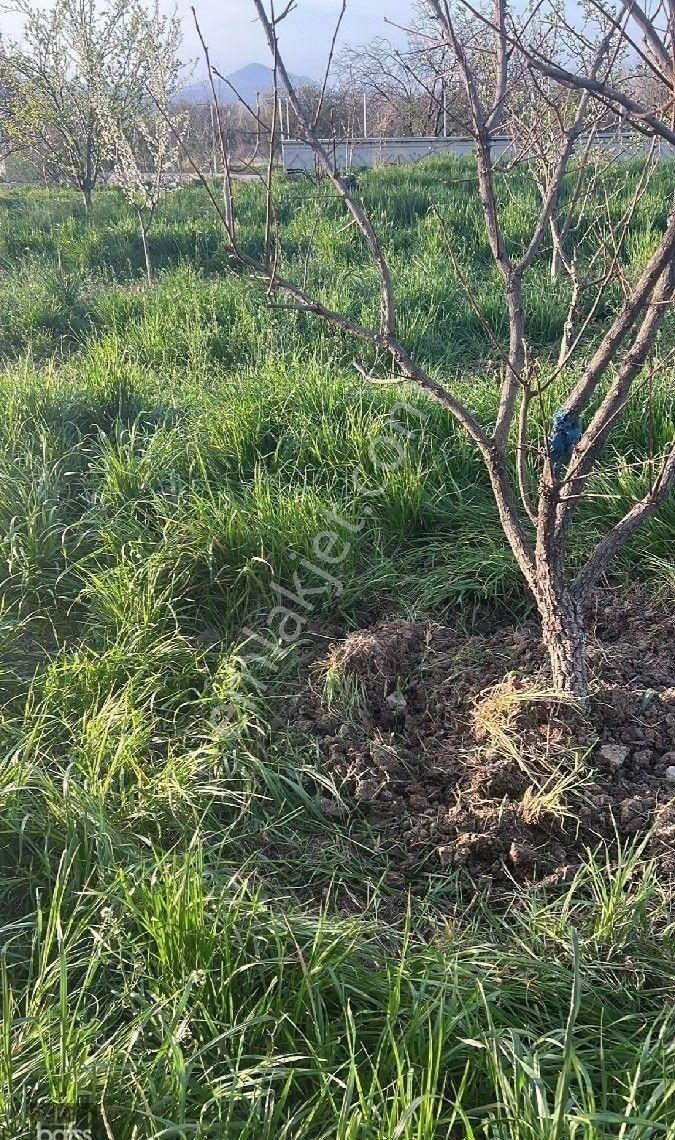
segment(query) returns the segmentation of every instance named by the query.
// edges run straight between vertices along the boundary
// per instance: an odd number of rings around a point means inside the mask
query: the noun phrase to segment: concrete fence
[[[474,150],[473,140],[459,137],[441,137],[425,138],[404,137],[391,139],[377,138],[342,140],[322,139],[322,144],[329,154],[338,171],[347,172],[387,165],[404,165],[418,163],[438,155],[449,154],[459,156],[472,154]],[[647,156],[651,141],[635,133],[604,132],[594,135],[593,146],[603,149],[619,158],[627,159]],[[282,158],[284,171],[289,174],[313,174],[319,171],[313,148],[303,140],[287,139],[282,142]],[[518,147],[509,137],[501,136],[492,139],[492,157],[497,158],[504,156],[515,158],[519,155]],[[675,147],[661,141],[657,146],[658,157],[662,159],[675,158]]]

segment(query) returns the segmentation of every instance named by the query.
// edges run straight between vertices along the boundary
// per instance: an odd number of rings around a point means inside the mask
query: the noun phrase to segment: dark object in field
[[[355,194],[359,187],[358,179],[356,175],[352,173],[343,175],[343,182],[349,194]]]
[[[571,458],[574,448],[581,438],[581,429],[578,421],[572,419],[567,411],[559,410],[553,417],[551,433],[549,437],[549,445],[554,475],[559,476],[564,464],[568,463]]]

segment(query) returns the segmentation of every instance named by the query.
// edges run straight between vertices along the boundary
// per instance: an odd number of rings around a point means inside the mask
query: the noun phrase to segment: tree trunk
[[[586,658],[586,634],[582,607],[571,591],[567,582],[548,578],[538,589],[537,603],[542,622],[543,640],[549,656],[554,687],[562,692],[582,699],[586,698],[588,690],[588,674]]]
[[[95,180],[94,151],[94,145],[93,126],[90,120],[86,142],[85,153],[85,164],[82,176],[82,190],[86,212],[90,213],[92,205],[92,197]]]
[[[153,273],[148,242],[148,230],[140,210],[137,212],[144,256],[147,285],[152,288],[153,282]]]

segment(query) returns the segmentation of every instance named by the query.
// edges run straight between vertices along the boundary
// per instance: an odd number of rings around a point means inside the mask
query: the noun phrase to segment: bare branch
[[[337,20],[332,39],[316,110],[312,126],[313,131],[316,131],[320,117],[325,95],[340,28],[346,12],[347,0],[342,0],[341,9]]]
[[[530,385],[523,387],[520,406],[518,430],[517,463],[518,484],[522,503],[529,519],[533,526],[537,527],[537,515],[532,502],[528,484],[527,463],[528,446],[527,438],[531,392]]]
[[[590,400],[620,346],[631,331],[650,301],[652,293],[664,270],[675,255],[675,198],[667,227],[659,246],[592,358],[574,390],[566,402],[566,409],[572,419],[578,419]]]
[[[653,57],[658,63],[662,75],[671,81],[673,76],[673,58],[669,55],[656,30],[653,23],[636,0],[620,0],[628,16],[636,22],[643,36],[644,41]]]
[[[262,0],[253,0],[273,57],[277,59],[278,69],[305,139],[311,144],[325,172],[331,179],[365,240],[377,268],[381,283],[381,301],[382,331],[393,337],[396,332],[396,315],[393,286],[390,270],[371,222],[369,218],[350,192],[344,180],[334,167],[327,152],[317,136],[296,93],[283,60],[278,51],[278,43],[274,26],[267,14]]]
[[[580,600],[585,600],[593,587],[601,577],[615,556],[644,523],[654,516],[675,488],[675,441],[664,456],[661,468],[650,492],[632,508],[596,546],[582,569],[573,583],[574,592]]]

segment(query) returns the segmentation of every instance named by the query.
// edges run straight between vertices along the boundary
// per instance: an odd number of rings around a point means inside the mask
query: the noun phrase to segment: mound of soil
[[[599,842],[646,836],[646,852],[656,857],[666,872],[675,872],[675,616],[657,607],[605,598],[598,601],[589,655],[594,679],[592,696],[584,709],[553,699],[535,625],[470,636],[456,629],[390,621],[356,633],[330,647],[322,685],[315,685],[301,700],[300,726],[320,739],[326,770],[336,779],[350,814],[363,816],[390,849],[403,882],[442,868],[460,868],[485,885],[525,880],[562,881]]]

